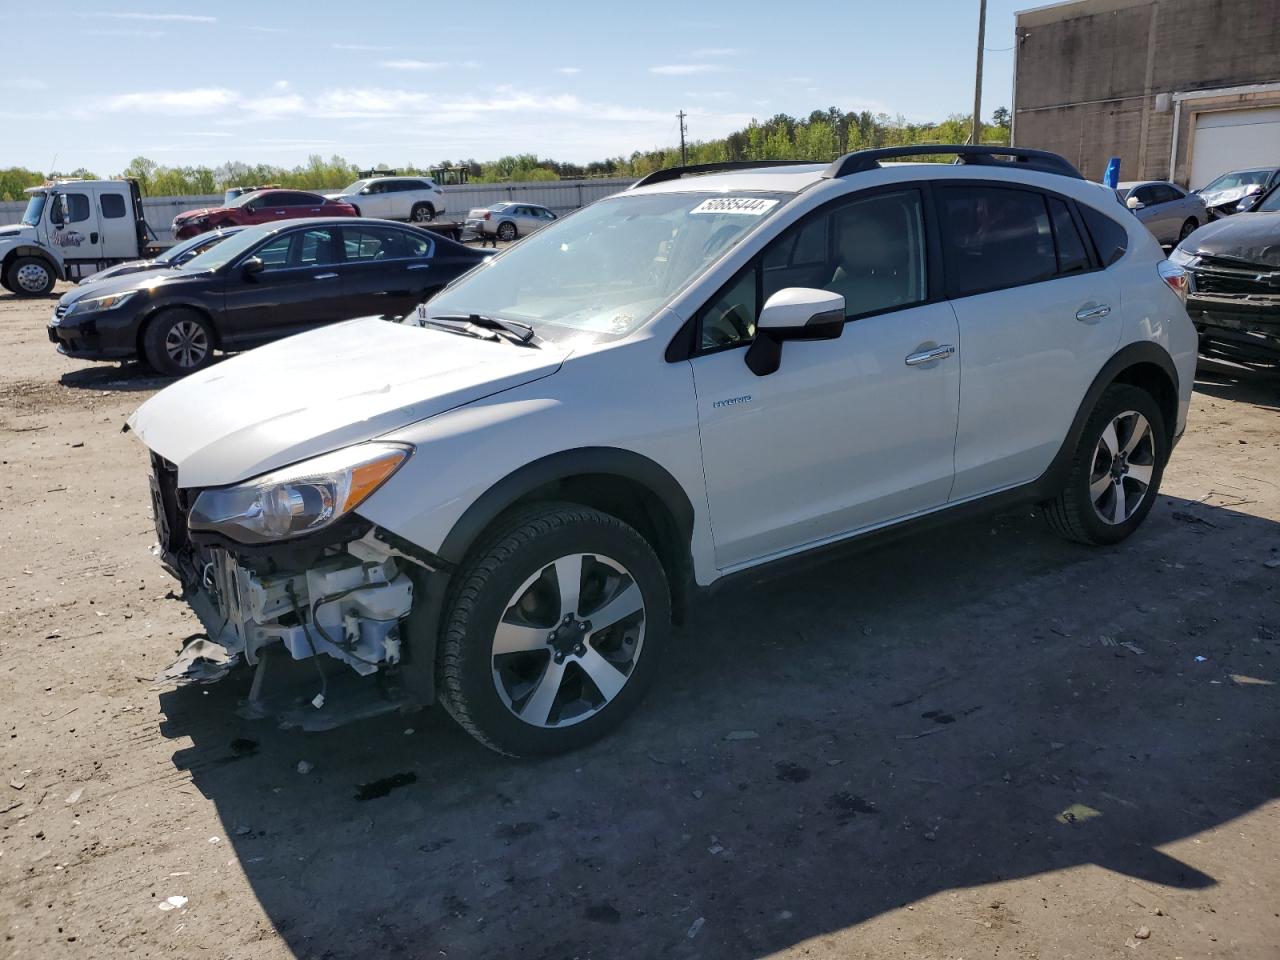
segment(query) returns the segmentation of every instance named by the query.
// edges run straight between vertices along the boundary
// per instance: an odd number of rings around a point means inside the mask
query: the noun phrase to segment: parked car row
[[[1176,245],[1202,225],[1252,208],[1261,196],[1280,183],[1280,167],[1266,167],[1231,172],[1218,177],[1205,187],[1188,191],[1169,181],[1146,181],[1121,183],[1117,185],[1117,195],[1164,245]]]
[[[238,351],[324,325],[361,316],[403,317],[447,284],[491,255],[410,225],[374,219],[306,218],[200,234],[176,262],[129,266],[107,277],[93,277],[62,296],[48,324],[48,336],[65,356],[94,360],[145,359],[157,372],[184,376],[210,363],[215,350]]]

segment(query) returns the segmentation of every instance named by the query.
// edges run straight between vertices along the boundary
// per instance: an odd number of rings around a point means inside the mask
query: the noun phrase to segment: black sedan
[[[79,359],[126,360],[142,357],[160,373],[184,376],[210,363],[214,350],[239,351],[334,322],[369,315],[404,317],[446,284],[493,254],[470,248],[418,228],[379,219],[315,218],[248,227],[210,248],[175,269],[131,275],[75,288],[60,299],[48,328],[49,337],[65,355]]]

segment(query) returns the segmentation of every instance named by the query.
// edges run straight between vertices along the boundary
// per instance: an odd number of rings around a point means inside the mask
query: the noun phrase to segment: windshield
[[[215,234],[203,233],[175,245],[156,258],[156,263],[178,264],[192,258],[203,250],[220,242],[226,236]]]
[[[1226,174],[1216,179],[1199,192],[1206,193],[1235,189],[1244,186],[1263,185],[1271,171],[1263,169],[1259,170],[1238,171]]]
[[[23,224],[34,226],[38,225],[47,202],[48,197],[47,193],[39,192],[31,195],[26,209],[21,220]]]
[[[527,323],[544,339],[561,340],[586,334],[599,338],[621,337],[640,327],[670,298],[781,207],[785,196],[749,192],[726,198],[722,193],[686,193],[618,196],[598,202],[531,235],[449,287],[428,303],[429,317],[477,314]]]
[[[183,271],[199,272],[217,270],[251,248],[263,239],[264,231],[260,229],[245,229],[240,232],[230,235],[184,263]]]
[[[365,180],[357,180],[339,192],[344,195],[357,194],[371,181]]]

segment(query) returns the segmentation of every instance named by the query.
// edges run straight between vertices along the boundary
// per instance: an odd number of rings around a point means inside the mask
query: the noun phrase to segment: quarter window
[[[1084,241],[1077,228],[1068,207],[1062,200],[1050,197],[1048,201],[1058,256],[1058,272],[1063,274],[1077,272],[1089,269],[1090,264]]]
[[[1058,272],[1058,263],[1045,198],[1039,193],[1015,189],[975,185],[939,187],[942,234],[953,295],[962,296],[1049,279]]]
[[[101,214],[104,219],[115,219],[124,217],[126,213],[126,205],[123,197],[117,194],[101,194],[100,199],[100,206]]]
[[[1109,266],[1121,257],[1126,252],[1128,235],[1124,227],[1111,218],[1085,204],[1078,205],[1087,230],[1091,237],[1100,262],[1104,268]]]

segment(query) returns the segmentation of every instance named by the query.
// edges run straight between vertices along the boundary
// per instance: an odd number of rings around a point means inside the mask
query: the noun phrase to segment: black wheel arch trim
[[[1095,377],[1079,406],[1064,441],[1048,467],[1032,485],[1038,497],[1042,499],[1055,493],[1067,474],[1081,435],[1087,422],[1103,392],[1120,378],[1126,370],[1142,364],[1151,364],[1157,367],[1167,376],[1175,398],[1179,395],[1179,378],[1172,357],[1162,346],[1150,341],[1138,341],[1124,346],[1114,354]],[[1168,440],[1173,441],[1177,422],[1168,424]]]
[[[693,531],[694,513],[691,501],[681,485],[664,467],[648,457],[625,449],[609,447],[584,447],[551,454],[520,467],[497,482],[471,504],[454,525],[437,552],[447,562],[459,564],[486,528],[500,515],[530,493],[551,483],[583,475],[604,474],[639,483],[653,493],[669,511],[686,545]]]
[[[140,355],[142,350],[142,341],[148,327],[159,317],[168,311],[186,309],[198,313],[204,320],[211,331],[214,349],[222,349],[222,337],[215,318],[208,306],[196,300],[171,300],[155,304],[138,316],[136,342]]]

